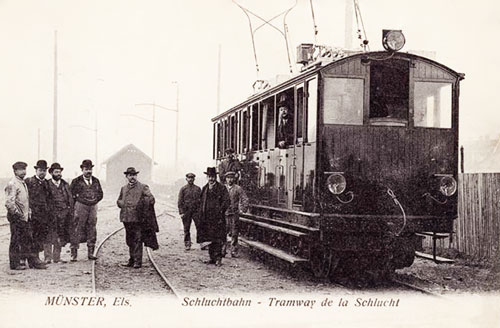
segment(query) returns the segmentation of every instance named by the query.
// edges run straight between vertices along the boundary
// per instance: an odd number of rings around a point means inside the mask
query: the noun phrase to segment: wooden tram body
[[[420,56],[399,52],[364,52],[350,54],[326,64],[316,64],[288,80],[254,95],[245,101],[214,118],[214,159],[218,162],[224,159],[225,148],[233,148],[243,167],[240,183],[248,193],[251,205],[249,213],[241,214],[240,233],[247,244],[289,262],[310,264],[316,275],[325,276],[341,271],[381,269],[388,270],[410,266],[413,262],[415,250],[421,242],[418,232],[452,233],[453,221],[457,216],[458,128],[459,83],[463,76],[441,64]],[[289,107],[293,131],[284,147],[279,147],[279,106]]]

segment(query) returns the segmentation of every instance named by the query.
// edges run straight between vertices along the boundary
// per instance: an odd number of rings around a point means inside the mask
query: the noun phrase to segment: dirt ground
[[[306,272],[301,271],[289,272],[284,266],[264,264],[247,251],[243,251],[239,258],[224,257],[222,267],[217,267],[203,263],[208,259],[208,252],[200,250],[196,243],[190,251],[184,251],[182,223],[172,203],[161,197],[156,198],[160,198],[156,206],[160,230],[158,237],[160,249],[153,252],[154,258],[179,293],[201,295],[210,294],[229,295],[245,293],[312,293],[322,295],[359,293],[364,291],[401,292],[400,288],[388,285],[381,287],[364,286],[360,288],[347,288],[328,281],[316,279]],[[81,243],[78,262],[50,264],[47,270],[35,270],[13,271],[8,268],[8,248],[10,237],[9,226],[1,226],[0,231],[0,292],[4,295],[23,292],[34,292],[49,295],[68,292],[82,294],[91,293],[91,261],[86,259],[86,245]],[[396,271],[396,277],[401,280],[441,294],[487,293],[500,291],[500,273],[488,266],[479,265],[458,257],[455,264],[436,264],[429,260],[417,259],[411,267]],[[97,290],[105,293],[165,295],[167,291],[147,259],[146,251],[144,251],[143,267],[139,269],[123,268],[118,265],[129,258],[123,230],[116,235],[102,248],[97,261]],[[98,243],[108,234],[121,226],[118,217],[119,212],[114,198],[105,198],[99,205],[98,220]],[[63,249],[62,258],[69,261],[69,246]],[[196,238],[195,229],[192,225],[192,241]]]

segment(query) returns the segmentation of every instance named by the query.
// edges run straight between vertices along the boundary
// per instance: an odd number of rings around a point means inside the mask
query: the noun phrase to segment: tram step
[[[239,240],[247,245],[252,248],[258,249],[283,260],[293,264],[297,263],[301,263],[308,262],[308,260],[300,257],[294,256],[284,251],[275,248],[266,244],[256,241],[252,241],[247,239],[243,237],[239,237]]]
[[[432,232],[418,232],[414,233],[418,236],[420,236],[424,237],[428,236],[438,239],[450,238],[450,234],[448,233],[435,233],[435,234]]]
[[[434,258],[432,254],[422,253],[424,252],[415,251],[415,255],[422,258],[435,261],[437,263],[448,263],[450,264],[455,262],[454,260],[438,256],[437,256]]]
[[[303,225],[288,222],[269,218],[261,216],[251,214],[247,213],[240,213],[240,220],[242,217],[250,219],[253,221],[271,224],[274,226],[278,226],[305,233],[319,233],[319,229],[317,228],[308,227]]]
[[[286,228],[273,225],[249,219],[240,216],[239,220],[245,222],[272,230],[284,233],[295,236],[296,237],[302,237],[307,235],[309,234],[298,231]]]

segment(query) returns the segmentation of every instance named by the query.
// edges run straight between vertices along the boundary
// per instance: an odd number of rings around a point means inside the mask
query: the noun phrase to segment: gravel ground
[[[208,294],[231,295],[240,295],[244,293],[312,293],[322,295],[359,293],[365,291],[399,292],[403,290],[390,284],[350,284],[348,289],[332,282],[316,279],[306,272],[298,271],[291,273],[280,265],[265,265],[248,251],[242,251],[240,258],[224,258],[222,267],[217,267],[203,263],[208,259],[208,252],[200,250],[196,243],[190,251],[184,251],[182,223],[174,207],[161,200],[156,205],[160,230],[158,237],[160,249],[153,252],[154,258],[174,287],[182,295],[204,295]],[[82,294],[91,293],[91,262],[86,257],[87,250],[85,244],[81,244],[79,252],[79,261],[55,264],[50,264],[47,270],[37,270],[11,271],[8,265],[8,248],[10,237],[9,226],[0,226],[0,290],[3,295],[22,292],[33,292],[51,295],[67,292]],[[500,291],[500,272],[487,266],[473,265],[459,258],[455,264],[436,264],[431,261],[416,259],[412,266],[398,271],[395,275],[398,279],[438,293],[449,294],[496,292]],[[123,230],[113,237],[102,247],[97,264],[97,288],[99,292],[138,295],[168,295],[168,291],[148,260],[144,250],[143,269],[122,268],[118,264],[128,259],[128,253]],[[104,199],[99,205],[98,220],[98,243],[111,232],[122,226],[118,218],[119,211],[113,199]],[[69,246],[63,249],[62,258],[69,261]],[[192,241],[197,237],[193,225],[192,230]]]

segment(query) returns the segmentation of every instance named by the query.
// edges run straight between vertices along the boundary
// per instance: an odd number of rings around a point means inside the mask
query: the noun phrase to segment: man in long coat
[[[70,188],[74,201],[74,215],[71,225],[71,261],[77,261],[77,251],[81,242],[87,242],[88,256],[89,261],[97,259],[94,254],[97,235],[96,227],[97,219],[97,205],[103,198],[103,191],[98,179],[92,175],[92,170],[93,166],[92,161],[87,159],[82,161],[80,166],[83,174],[72,180]]]
[[[47,263],[53,262],[56,263],[60,262],[65,263],[66,261],[60,258],[61,248],[69,242],[70,223],[72,219],[73,211],[73,200],[69,185],[62,177],[62,173],[63,169],[59,163],[53,163],[49,169],[52,179],[48,181],[48,188],[49,192],[48,205],[50,218],[49,225],[49,231],[46,242],[44,245],[44,258]]]
[[[225,213],[230,205],[230,201],[229,194],[225,186],[217,181],[217,175],[215,167],[209,167],[205,173],[209,182],[203,187],[201,195],[201,204],[200,225],[197,237],[199,243],[206,242],[211,242],[209,246],[209,253],[210,259],[207,263],[218,266],[222,265],[222,247],[226,240],[226,226]]]
[[[119,197],[117,201],[117,205],[120,209],[120,220],[124,225],[126,233],[126,243],[129,248],[129,261],[121,266],[141,268],[142,264],[143,249],[144,235],[143,237],[144,226],[146,223],[138,208],[142,201],[141,207],[153,205],[155,202],[154,196],[152,195],[148,186],[139,182],[137,179],[138,171],[133,167],[129,167],[124,173],[128,181],[126,185],[121,188]]]
[[[29,203],[31,211],[31,224],[33,240],[33,251],[38,255],[39,252],[43,251],[43,246],[47,238],[49,230],[48,192],[48,180],[45,179],[48,167],[46,160],[39,160],[35,166],[35,175],[26,179],[26,183],[29,193]]]

